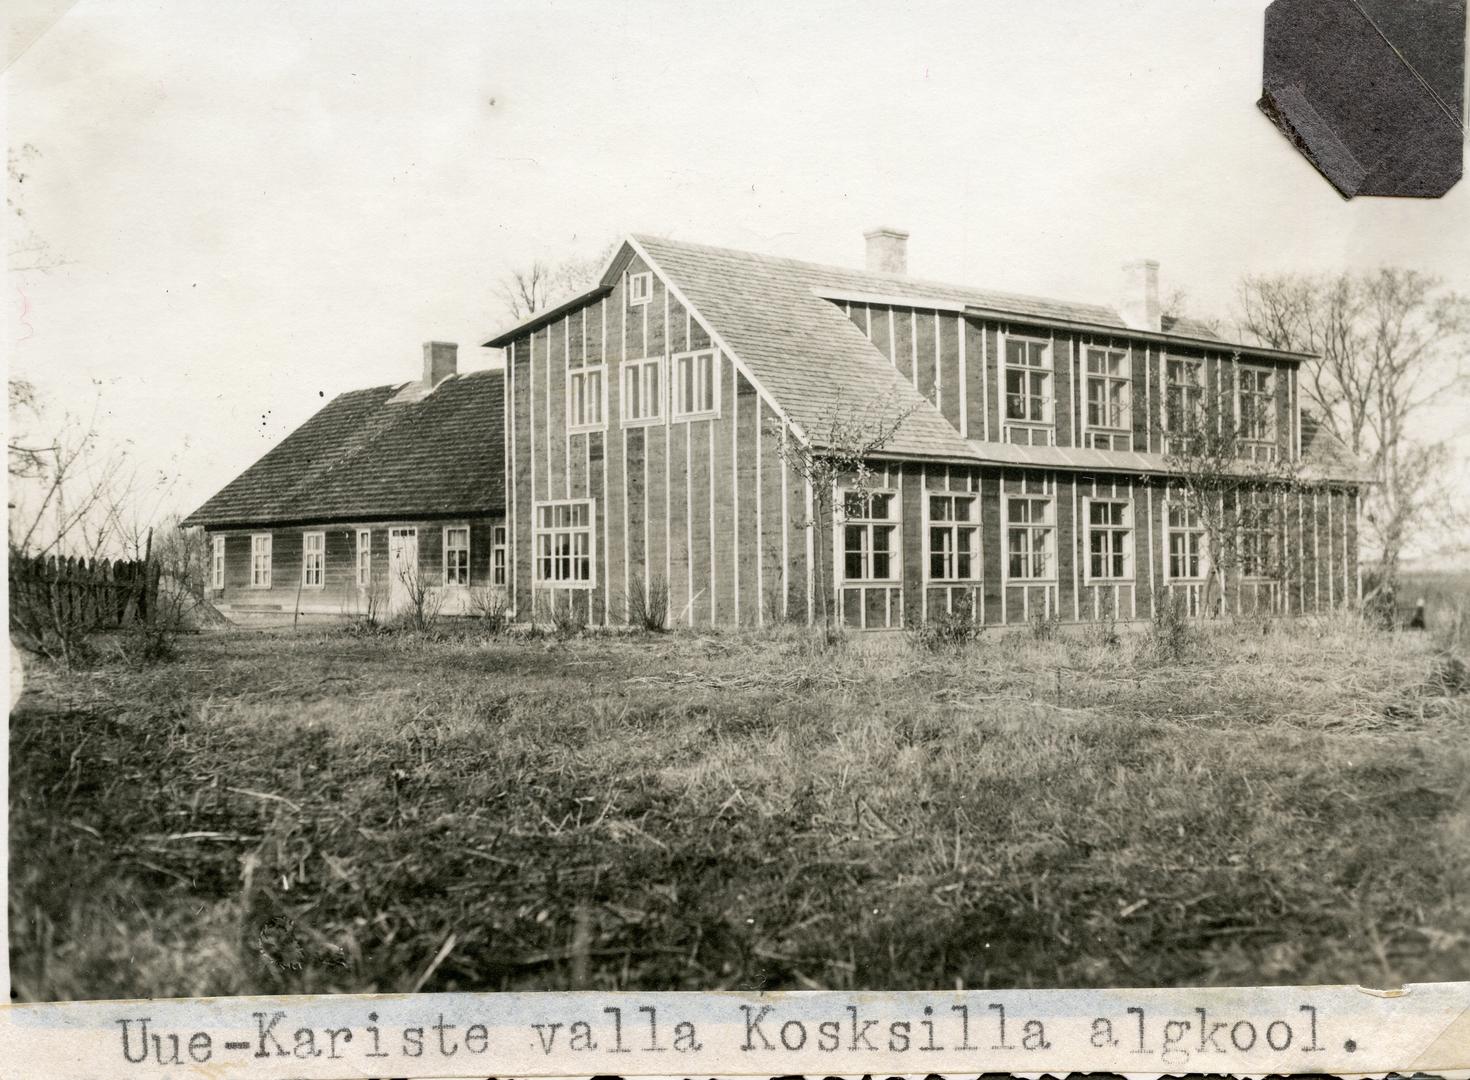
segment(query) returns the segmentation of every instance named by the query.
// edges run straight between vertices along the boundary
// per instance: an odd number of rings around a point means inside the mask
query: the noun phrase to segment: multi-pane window
[[[256,534],[251,536],[251,586],[255,588],[269,588],[271,584],[272,538],[270,534]]]
[[[1239,384],[1238,400],[1240,420],[1240,435],[1242,439],[1258,441],[1275,441],[1275,399],[1273,373],[1265,368],[1241,367],[1238,372]]]
[[[716,355],[713,349],[676,355],[673,359],[674,368],[673,387],[674,402],[672,411],[674,419],[684,419],[715,414],[718,407],[716,371]]]
[[[1204,576],[1203,554],[1205,546],[1205,529],[1198,511],[1185,500],[1173,500],[1168,503],[1166,514],[1166,528],[1168,544],[1168,577],[1173,580],[1198,580]]]
[[[590,500],[536,503],[534,514],[535,579],[539,584],[573,586],[591,585],[594,581],[592,554],[595,527],[593,505]]]
[[[492,585],[504,587],[507,583],[507,565],[508,561],[507,526],[494,526],[492,534],[491,565],[491,579]]]
[[[1055,541],[1054,502],[1049,497],[1007,497],[1007,532],[1008,578],[1020,580],[1046,580],[1053,576]]]
[[[1009,421],[1032,423],[1047,423],[1051,421],[1052,398],[1051,388],[1052,372],[1050,342],[1042,340],[1010,337],[1005,342],[1005,418]]]
[[[842,501],[843,517],[843,579],[851,581],[883,581],[896,579],[899,565],[898,524],[898,498],[893,492],[844,492]]]
[[[225,550],[226,538],[222,536],[215,536],[212,543],[211,580],[213,589],[223,589],[225,582]]]
[[[371,529],[358,529],[356,533],[355,569],[356,583],[359,588],[368,588],[371,583]]]
[[[929,496],[929,578],[936,581],[971,580],[979,576],[979,528],[978,497],[974,495],[946,494]]]
[[[631,361],[623,365],[621,406],[623,423],[629,425],[655,421],[663,415],[663,360],[657,357],[643,360]]]
[[[1126,350],[1089,348],[1087,352],[1087,427],[1127,431],[1130,424],[1130,375],[1129,354]]]
[[[322,587],[324,579],[324,545],[325,534],[321,532],[308,532],[303,534],[302,586],[307,587]]]
[[[1253,492],[1242,497],[1240,517],[1240,574],[1245,577],[1268,578],[1276,576],[1278,536],[1276,530],[1276,514],[1269,494],[1265,492]]]
[[[1128,579],[1132,578],[1132,532],[1133,528],[1131,504],[1125,500],[1089,499],[1087,508],[1088,550],[1088,578],[1107,580]]]
[[[652,295],[652,276],[651,272],[629,274],[628,281],[628,302],[631,307],[650,303]]]
[[[1199,430],[1203,417],[1203,400],[1202,362],[1193,359],[1169,358],[1166,365],[1165,427],[1169,431],[1182,434]]]
[[[568,371],[568,431],[573,432],[594,430],[602,427],[604,422],[604,402],[605,368],[600,365]]]
[[[444,528],[443,537],[444,559],[444,584],[450,586],[464,586],[470,583],[470,528],[463,526],[452,526]]]

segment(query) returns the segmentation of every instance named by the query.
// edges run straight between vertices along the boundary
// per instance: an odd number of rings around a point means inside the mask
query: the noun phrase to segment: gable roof
[[[417,401],[391,402],[406,384],[382,386],[340,394],[185,519],[183,524],[215,527],[503,512],[505,505],[504,444],[504,373],[499,369],[450,376]]]

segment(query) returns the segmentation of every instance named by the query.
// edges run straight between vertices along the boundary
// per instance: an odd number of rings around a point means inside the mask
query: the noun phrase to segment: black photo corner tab
[[[1257,106],[1346,199],[1359,195],[1439,197],[1455,185],[1463,172],[1466,0],[1273,0],[1265,12],[1263,91]]]

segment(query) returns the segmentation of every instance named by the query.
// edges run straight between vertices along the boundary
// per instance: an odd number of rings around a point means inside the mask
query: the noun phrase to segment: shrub
[[[396,617],[396,621],[410,630],[425,632],[432,630],[438,621],[444,600],[443,591],[432,586],[430,578],[415,568],[409,568],[402,571],[405,602],[403,608]]]
[[[960,649],[976,643],[983,632],[985,626],[976,620],[972,596],[969,591],[964,591],[959,598],[953,601],[949,610],[932,615],[921,624],[911,627],[907,631],[909,639],[916,647],[929,652],[939,652],[952,649]]]
[[[1034,612],[1031,617],[1028,624],[1032,640],[1039,642],[1050,642],[1057,638],[1060,628],[1061,621],[1060,614],[1056,612]]]
[[[1194,630],[1188,619],[1183,596],[1161,587],[1155,593],[1153,600],[1149,643],[1151,651],[1159,660],[1174,661],[1183,659],[1193,647]]]
[[[630,582],[626,598],[629,623],[650,632],[662,632],[667,629],[670,595],[668,585],[662,576],[656,575],[646,583],[642,577],[635,575]]]
[[[494,637],[508,630],[510,620],[510,607],[509,598],[504,588],[477,586],[470,589],[467,598],[467,607],[469,614],[480,622],[484,630]]]

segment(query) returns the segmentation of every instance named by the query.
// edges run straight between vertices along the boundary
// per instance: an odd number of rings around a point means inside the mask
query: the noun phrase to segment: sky
[[[1148,0],[887,4],[846,2],[378,3],[31,0],[34,17],[11,23],[11,46],[25,49],[2,76],[7,145],[26,150],[20,206],[55,267],[9,272],[8,368],[36,383],[54,411],[89,412],[147,468],[179,474],[170,497],[183,512],[193,508],[340,391],[416,378],[425,339],[459,341],[462,371],[497,361],[478,344],[507,322],[495,294],[502,275],[533,260],[592,256],[625,232],[647,232],[813,260],[862,265],[863,231],[881,223],[910,231],[909,270],[919,276],[1077,300],[1114,302],[1122,262],[1159,259],[1164,290],[1185,289],[1192,314],[1229,316],[1241,274],[1404,265],[1432,272],[1470,294],[1470,180],[1439,200],[1341,199],[1258,111],[1263,2]],[[1443,402],[1428,427],[1447,436],[1469,429],[1464,399]]]

